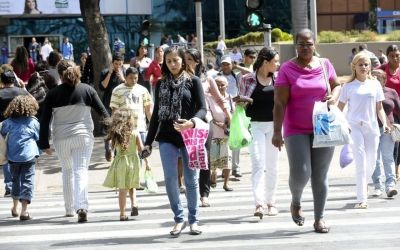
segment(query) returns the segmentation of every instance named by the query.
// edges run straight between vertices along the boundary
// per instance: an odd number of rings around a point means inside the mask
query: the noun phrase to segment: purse
[[[7,153],[7,145],[8,133],[5,138],[0,133],[0,165],[3,165],[7,163],[8,162]],[[0,124],[0,132],[2,128],[2,121]]]
[[[392,140],[396,142],[399,141],[400,141],[400,124],[393,124],[393,128],[390,134],[392,138]]]

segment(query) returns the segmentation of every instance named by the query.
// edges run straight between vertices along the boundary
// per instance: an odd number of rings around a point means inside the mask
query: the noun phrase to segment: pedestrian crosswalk
[[[292,222],[289,210],[291,197],[287,185],[282,182],[278,188],[277,199],[277,206],[280,212],[277,216],[266,216],[261,220],[253,216],[254,208],[250,182],[246,181],[232,183],[233,192],[224,192],[221,186],[212,190],[210,197],[211,208],[200,208],[200,224],[203,234],[199,236],[190,236],[187,228],[179,238],[171,238],[169,232],[173,225],[173,217],[163,186],[158,194],[149,194],[143,191],[138,192],[139,217],[130,217],[129,221],[119,221],[118,194],[112,190],[106,190],[89,193],[89,223],[77,224],[77,218],[66,218],[62,193],[46,194],[37,194],[28,210],[34,219],[30,221],[22,222],[10,215],[11,200],[7,198],[0,198],[0,249],[128,249],[219,249],[223,248],[236,249],[341,249],[345,247],[352,249],[359,248],[396,249],[400,244],[398,233],[400,229],[400,201],[383,198],[369,199],[369,209],[363,210],[353,209],[355,201],[355,187],[351,185],[331,184],[325,216],[327,222],[331,227],[331,233],[322,235],[313,232],[313,206],[311,189],[307,187],[304,192],[302,205],[306,221],[304,227],[298,227]]]

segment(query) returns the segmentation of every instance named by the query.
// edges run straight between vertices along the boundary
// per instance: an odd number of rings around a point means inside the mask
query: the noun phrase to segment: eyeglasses
[[[302,44],[304,43],[298,43],[297,46],[302,47],[304,47],[309,48],[314,46],[314,44],[310,43]]]

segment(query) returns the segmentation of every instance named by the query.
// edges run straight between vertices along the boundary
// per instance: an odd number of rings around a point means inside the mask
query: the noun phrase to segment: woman
[[[144,152],[150,153],[152,142],[156,139],[159,143],[159,150],[164,174],[166,189],[171,208],[174,214],[175,225],[170,233],[173,236],[179,236],[185,225],[183,207],[180,198],[178,183],[177,163],[178,157],[182,156],[184,165],[184,178],[186,186],[186,192],[188,211],[188,221],[190,225],[190,234],[197,235],[201,233],[198,227],[198,171],[195,169],[190,169],[188,165],[188,155],[180,132],[195,126],[194,117],[205,120],[206,109],[203,91],[199,78],[192,76],[185,70],[186,66],[184,60],[184,50],[174,47],[170,47],[165,51],[162,68],[163,76],[156,85],[155,94],[156,98],[148,132],[145,144]]]
[[[25,0],[25,2],[24,13],[22,14],[42,14],[42,12],[38,10],[37,0]]]
[[[288,157],[290,170],[289,185],[292,196],[292,201],[290,209],[293,221],[299,226],[304,225],[304,219],[301,208],[301,197],[308,180],[311,179],[314,202],[314,228],[316,233],[328,233],[329,229],[323,219],[328,189],[328,181],[327,174],[334,151],[334,147],[312,148],[313,135],[312,116],[314,102],[325,100],[331,105],[335,103],[340,91],[340,84],[337,78],[336,73],[330,61],[326,59],[322,60],[314,56],[315,50],[315,38],[311,30],[304,29],[298,32],[295,37],[297,56],[281,65],[275,85],[274,107],[273,112],[274,130],[272,143],[280,150],[283,145],[282,124],[284,128],[285,145]],[[328,85],[332,90],[332,95],[327,95]],[[324,68],[327,75],[325,80]]]
[[[155,86],[159,79],[161,79],[161,66],[163,62],[164,51],[163,47],[160,46],[155,49],[155,58],[150,64],[145,74],[145,79],[151,83],[151,93],[154,99]]]
[[[278,154],[278,149],[270,143],[272,138],[273,130],[273,120],[274,92],[274,85],[275,79],[274,74],[277,70],[279,66],[279,55],[275,48],[263,48],[259,53],[253,66],[254,72],[244,75],[241,80],[239,86],[239,94],[253,99],[253,103],[248,105],[246,111],[246,115],[251,118],[251,132],[254,138],[249,148],[252,165],[252,188],[256,207],[254,215],[262,219],[264,212],[264,207],[268,208],[267,215],[272,216],[277,215],[278,211],[275,205],[275,194],[277,186],[278,170],[277,172]]]
[[[63,56],[59,53],[55,51],[51,51],[53,52],[50,52],[48,59],[49,68],[48,73],[54,78],[57,83],[57,85],[59,85],[61,84],[61,80],[58,72],[56,66],[57,68],[57,64],[61,61],[62,57]]]
[[[80,84],[80,71],[73,61],[65,60],[61,60],[57,66],[58,72],[61,78],[62,84],[50,90],[46,96],[41,118],[40,123],[40,132],[39,147],[44,150],[47,154],[52,154],[49,143],[49,129],[50,121],[52,121],[52,133],[53,143],[62,167],[63,185],[64,200],[67,217],[73,217],[76,210],[78,217],[78,222],[87,222],[88,200],[88,166],[90,162],[94,141],[93,132],[93,122],[91,114],[91,108],[93,108],[103,117],[109,116],[94,88],[86,84]]]
[[[400,50],[397,45],[389,45],[386,51],[386,54],[388,59],[388,63],[381,66],[380,69],[385,70],[387,80],[386,81],[386,87],[394,89],[400,97]],[[395,143],[394,156],[396,166],[395,167],[396,176],[397,180],[400,180],[400,171],[399,167],[400,163],[400,151],[399,142]],[[395,123],[400,123],[400,119],[395,115],[394,120]]]
[[[375,170],[374,171],[372,177],[373,182],[375,187],[374,196],[381,196],[383,190],[385,190],[388,198],[390,198],[398,194],[395,188],[396,182],[395,168],[395,164],[393,154],[395,143],[391,138],[390,134],[384,133],[383,129],[383,125],[380,121],[380,133],[378,149],[378,153]],[[372,76],[376,77],[381,84],[383,89],[385,99],[382,103],[390,127],[394,122],[394,110],[400,113],[400,101],[399,97],[397,93],[394,89],[389,88],[385,86],[386,80],[386,75],[384,71],[379,69],[372,71]],[[381,170],[382,164],[384,169],[385,181],[385,185],[383,185],[381,177],[382,177]]]
[[[215,82],[213,78],[206,76],[206,70],[201,60],[201,54],[197,49],[194,48],[186,50],[185,55],[185,62],[188,68],[189,72],[191,72],[198,77],[199,77],[204,91],[205,98],[214,98],[215,102],[221,107],[225,114],[228,120],[228,125],[230,122],[231,115],[229,111],[229,104],[221,95]],[[207,170],[200,170],[200,177],[199,181],[201,202],[202,202],[201,207],[209,207],[208,197],[210,192],[210,168]],[[210,145],[212,137],[212,128],[209,133],[208,138],[206,143],[206,147],[208,156],[208,160],[210,160]],[[208,122],[212,122],[212,115],[208,107],[207,112],[206,118]],[[230,187],[226,186],[225,189],[227,191],[233,191]],[[216,177],[213,181],[213,183],[216,183]],[[208,164],[210,167],[210,162]],[[228,175],[229,178],[229,172]]]
[[[148,50],[148,49],[146,45],[141,44],[138,49],[137,52],[137,56],[131,59],[130,64],[131,67],[136,67],[139,72],[139,76],[138,83],[143,86],[147,88],[151,94],[151,90],[149,81],[145,80],[145,75],[148,68],[152,61],[148,56],[147,58]]]
[[[25,47],[23,46],[18,46],[16,49],[15,56],[11,63],[12,66],[18,78],[20,78],[26,85],[28,81],[31,74],[35,72],[35,67],[32,59],[28,57],[28,53]]]
[[[351,131],[351,135],[353,142],[351,145],[354,157],[356,169],[357,203],[354,208],[360,209],[364,209],[368,208],[367,200],[368,196],[367,192],[368,186],[368,181],[371,177],[376,164],[380,133],[377,115],[382,123],[382,129],[384,133],[388,133],[389,129],[387,126],[386,116],[382,106],[382,102],[385,98],[381,85],[371,74],[371,61],[369,56],[363,53],[359,53],[354,58],[351,65],[352,75],[349,82],[343,85],[339,98],[338,109],[343,110],[345,105],[349,103],[347,111],[347,118]]]

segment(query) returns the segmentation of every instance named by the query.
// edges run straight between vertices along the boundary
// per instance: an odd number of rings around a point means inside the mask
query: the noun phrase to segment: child
[[[367,201],[367,184],[370,179],[376,163],[380,132],[377,117],[377,115],[382,123],[382,132],[387,133],[390,131],[387,125],[385,112],[382,107],[382,101],[385,99],[381,84],[371,75],[371,63],[370,58],[363,53],[359,53],[354,58],[351,64],[352,75],[349,83],[344,84],[341,90],[338,107],[342,110],[348,102],[347,119],[349,123],[351,131],[351,136],[353,140],[352,146],[356,168],[357,203],[354,208],[363,209],[368,208]]]
[[[111,118],[109,131],[107,139],[111,141],[112,148],[116,150],[116,155],[107,174],[106,178],[103,185],[112,188],[119,188],[119,196],[120,218],[121,221],[125,221],[129,218],[125,215],[126,199],[127,190],[132,189],[133,191],[129,193],[132,211],[131,216],[138,216],[138,209],[136,201],[136,192],[135,188],[139,187],[139,172],[140,162],[138,152],[141,152],[143,147],[139,134],[135,131],[137,124],[137,118],[131,109],[126,108],[115,109]]]
[[[234,191],[229,187],[230,165],[231,158],[230,151],[228,145],[228,137],[229,133],[228,126],[225,113],[216,103],[212,97],[208,98],[210,110],[213,118],[212,122],[213,130],[213,135],[211,143],[210,152],[211,172],[212,170],[211,179],[211,186],[216,188],[217,168],[222,169],[224,180],[223,190],[228,191]],[[233,109],[232,104],[233,103],[230,95],[226,91],[228,83],[225,77],[220,76],[215,79],[215,81],[222,96],[231,104],[229,110],[230,111]]]
[[[35,160],[39,155],[39,151],[36,142],[39,138],[39,123],[35,116],[39,107],[37,102],[33,97],[26,95],[14,97],[8,106],[4,114],[7,119],[2,124],[1,133],[5,138],[7,135],[7,156],[10,166],[12,177],[12,188],[11,195],[13,199],[13,205],[11,212],[13,217],[19,217],[21,221],[29,220],[32,218],[27,211],[27,207],[31,202],[34,188]],[[23,205],[19,215],[17,211],[18,201]]]

